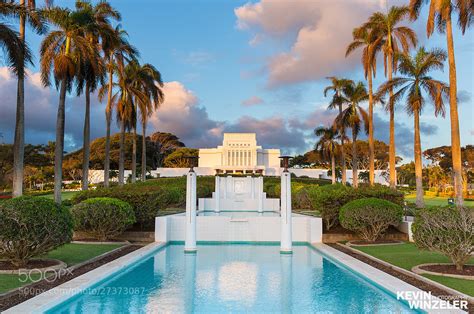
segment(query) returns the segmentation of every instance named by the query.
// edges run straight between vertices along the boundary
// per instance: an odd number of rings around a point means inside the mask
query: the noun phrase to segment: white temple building
[[[198,168],[209,168],[213,169],[215,174],[226,173],[239,173],[244,174],[257,173],[265,175],[274,175],[279,172],[280,164],[280,149],[265,149],[257,145],[257,138],[255,133],[224,133],[223,144],[215,148],[207,148],[199,149],[199,161]]]

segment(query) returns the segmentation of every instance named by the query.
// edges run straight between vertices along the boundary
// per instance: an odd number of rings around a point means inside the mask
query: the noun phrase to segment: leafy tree
[[[190,156],[198,156],[198,149],[188,148],[179,148],[169,155],[168,155],[164,161],[164,165],[165,167],[176,168],[185,168],[190,167],[189,161],[190,160],[183,157]]]
[[[156,152],[154,155],[154,164],[159,167],[163,165],[164,159],[178,148],[185,147],[185,144],[179,140],[177,136],[171,133],[161,132],[154,132],[150,137],[150,141],[155,145],[154,149]]]

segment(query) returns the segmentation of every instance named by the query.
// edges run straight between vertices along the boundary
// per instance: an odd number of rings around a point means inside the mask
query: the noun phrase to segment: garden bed
[[[345,245],[354,246],[368,246],[385,245],[389,245],[402,244],[405,242],[395,240],[385,239],[382,239],[374,241],[370,241],[358,240],[350,241]]]
[[[418,274],[427,274],[443,276],[470,280],[474,280],[474,265],[465,265],[462,270],[457,270],[454,264],[446,263],[427,263],[425,264],[418,265],[412,268],[412,271]]]
[[[142,246],[136,245],[128,245],[105,254],[88,262],[85,262],[72,268],[71,272],[66,272],[65,275],[61,276],[54,280],[44,279],[35,283],[25,286],[19,288],[0,296],[0,312],[23,302],[70,280],[90,271],[136,250]]]

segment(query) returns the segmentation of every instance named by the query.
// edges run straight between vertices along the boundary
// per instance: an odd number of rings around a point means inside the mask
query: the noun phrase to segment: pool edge
[[[167,243],[161,242],[154,242],[143,247],[81,275],[25,301],[2,312],[6,314],[27,313],[35,313],[44,312],[73,297],[82,291],[113,275],[119,271],[139,261],[139,259],[144,258],[158,251],[167,245]],[[61,291],[70,291],[70,293],[65,293]]]

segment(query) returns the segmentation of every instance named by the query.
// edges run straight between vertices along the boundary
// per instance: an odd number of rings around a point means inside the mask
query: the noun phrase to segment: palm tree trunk
[[[391,87],[388,94],[390,95],[389,102],[389,111],[390,115],[389,130],[389,181],[391,189],[396,189],[396,161],[395,132],[394,109],[394,104],[392,100],[393,93],[393,89]],[[390,52],[388,55],[388,81],[392,80],[392,63],[393,63],[392,59],[392,55]]]
[[[88,82],[86,82],[85,95],[85,103],[86,101],[85,108],[85,115],[83,135],[83,155],[82,176],[82,190],[87,190],[88,188],[89,163],[90,157],[90,87]]]
[[[13,179],[13,197],[21,196],[23,193],[24,162],[24,74],[22,70],[18,75],[17,98],[16,125],[15,123],[14,152]],[[25,44],[25,29],[26,19],[22,14],[20,17],[20,29],[19,36],[21,41]],[[25,7],[25,0],[20,0],[20,6]]]
[[[118,177],[119,185],[122,186],[124,185],[124,151],[125,131],[125,121],[121,121],[120,135],[119,146],[120,144],[119,161],[119,172]]]
[[[132,147],[132,173],[131,182],[134,183],[136,182],[136,161],[137,141],[136,139],[137,135],[136,128],[137,127],[133,128]]]
[[[452,31],[452,27],[451,14],[449,14],[446,20],[446,33],[448,53],[449,73],[450,112],[451,132],[452,159],[453,165],[454,188],[455,192],[456,205],[459,207],[463,205],[462,167],[461,158],[460,133],[459,128],[459,122],[457,104],[457,83],[453,36]]]
[[[419,110],[415,110],[414,115],[414,154],[415,170],[416,192],[416,204],[417,208],[423,208],[424,206],[423,192],[422,173],[422,163],[420,133],[420,127],[419,114],[420,116]]]
[[[60,96],[57,114],[56,134],[55,151],[54,176],[54,199],[57,204],[61,204],[62,175],[62,167],[64,147],[65,118],[65,112],[66,90],[67,85],[64,79],[61,82],[60,92]]]
[[[373,98],[372,75],[372,71],[370,65],[369,66],[368,74],[369,104],[369,159],[369,182],[372,187],[374,184],[374,141],[373,118]]]
[[[352,132],[352,136],[353,140],[352,145],[352,163],[353,183],[353,187],[356,188],[358,187],[358,162],[357,151],[356,142],[357,138],[355,128],[353,125]]]
[[[112,67],[109,71],[109,77],[108,94],[107,98],[106,117],[106,130],[105,149],[104,172],[104,186],[109,188],[110,172],[110,140],[111,126],[112,104],[112,92],[113,76],[113,72]]]
[[[340,129],[341,135],[341,166],[342,176],[341,181],[342,179],[342,184],[345,185],[346,183],[346,170],[345,151],[344,145],[345,131],[345,127],[341,125],[341,131]],[[339,104],[339,115],[342,115],[342,104]]]
[[[146,179],[146,135],[146,122],[145,120],[142,124],[142,147],[141,166],[141,175],[142,181],[145,181]]]
[[[336,182],[336,173],[335,160],[335,156],[333,152],[331,155],[331,159],[332,175],[332,184],[335,184]]]

